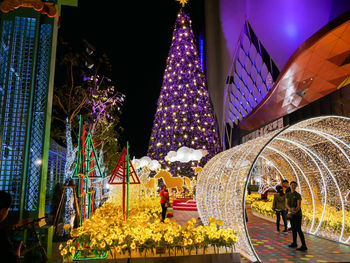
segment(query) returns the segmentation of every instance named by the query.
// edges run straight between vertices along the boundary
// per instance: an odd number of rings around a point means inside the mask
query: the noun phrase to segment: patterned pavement
[[[264,262],[289,263],[311,262],[350,262],[350,246],[345,245],[307,234],[305,234],[306,242],[309,250],[305,252],[300,252],[288,247],[292,240],[292,236],[291,232],[287,233],[279,233],[275,231],[276,227],[274,223],[268,221],[255,216],[247,208],[248,222],[248,230],[255,249],[263,263]],[[181,211],[175,210],[173,211],[168,211],[174,213],[174,218],[178,223],[182,225],[185,223],[192,217],[196,218],[199,225],[201,223],[197,211]],[[242,258],[242,262],[250,263],[250,261]]]
[[[199,216],[198,211],[190,211],[176,210],[168,209],[168,212],[173,213],[174,217],[173,217],[176,221],[178,223],[181,225],[183,225],[189,220],[193,217],[197,220],[196,226],[197,225],[202,224],[200,219]]]
[[[249,220],[247,224],[250,237],[256,251],[263,262],[295,263],[306,262],[350,262],[350,246],[331,241],[304,233],[308,249],[307,251],[301,252],[287,246],[292,242],[292,233],[278,233],[276,230],[276,225],[273,223],[255,216],[247,208],[247,214]],[[300,241],[298,236],[298,244],[300,247]]]

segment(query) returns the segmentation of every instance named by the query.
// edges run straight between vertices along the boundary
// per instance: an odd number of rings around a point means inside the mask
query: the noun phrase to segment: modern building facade
[[[293,124],[306,118],[315,117],[323,115],[335,115],[349,116],[348,107],[349,87],[350,66],[349,62],[350,48],[350,10],[330,22],[319,30],[302,44],[293,54],[284,67],[265,99],[258,105],[235,127],[237,132],[236,137],[241,138],[240,143],[261,136],[278,128]]]
[[[279,70],[258,38],[248,21],[245,21],[235,53],[234,57],[229,70],[225,85],[224,107],[225,117],[224,122],[225,124],[222,141],[228,140],[230,143],[232,135],[231,128],[234,124],[236,125],[240,122],[258,106],[261,101],[263,101],[275,82],[279,74]]]
[[[206,2],[206,39],[208,87],[220,128],[221,143],[224,148],[229,148],[242,142],[243,137],[250,138],[249,133],[263,130],[263,133],[283,125],[288,125],[288,119],[301,120],[303,115],[295,112],[305,111],[307,106],[324,98],[334,92],[339,93],[340,87],[345,87],[345,83],[341,84],[347,77],[346,66],[341,64],[347,59],[347,41],[340,37],[346,28],[346,25],[339,31],[330,32],[336,27],[341,26],[346,20],[346,13],[350,8],[350,2],[337,0],[284,1],[272,0],[255,1],[251,0],[230,1],[226,0],[215,0]],[[237,57],[236,50],[242,45],[241,36],[247,21],[268,55],[275,63],[277,69],[281,72],[270,87],[265,97],[249,112],[244,112],[245,116],[240,117],[234,106],[235,95],[231,92],[234,81],[229,78],[240,68],[234,64]],[[313,53],[313,49],[320,44],[320,49],[329,44],[330,49]],[[320,73],[324,75],[315,81],[314,76]],[[297,75],[298,65],[302,65],[303,69]],[[290,115],[294,116],[282,118],[283,123],[278,119]]]
[[[45,211],[45,201],[50,138],[51,107],[52,101],[58,18],[60,2],[55,0],[47,1],[20,1],[2,0],[0,4],[1,15],[0,36],[0,118],[0,189],[12,193],[13,201],[10,211],[11,216],[18,218],[43,216]]]

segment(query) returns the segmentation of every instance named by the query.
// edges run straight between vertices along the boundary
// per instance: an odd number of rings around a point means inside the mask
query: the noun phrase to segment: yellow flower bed
[[[343,212],[333,207],[327,205],[321,225],[321,227],[327,230],[328,231],[337,232],[341,233],[340,232],[342,228],[343,220]],[[303,213],[303,218],[305,223],[307,223],[311,224],[313,216],[313,210],[312,206],[304,206],[302,207]],[[320,221],[322,215],[323,207],[322,205],[316,205],[315,212],[315,224],[317,225]],[[345,226],[345,232],[346,232],[350,233],[350,211],[345,211],[345,219],[346,217]]]
[[[272,201],[268,200],[269,201],[254,201],[251,205],[251,209],[264,216],[270,217],[274,217],[275,213],[276,212],[272,210]]]
[[[253,193],[249,195],[246,195],[246,202],[247,204],[251,204],[252,203],[260,200],[261,198],[261,194],[257,193]],[[267,196],[268,200],[269,201],[273,202],[273,195],[269,195]]]
[[[184,249],[190,250],[211,245],[218,247],[232,247],[237,239],[236,232],[232,229],[226,229],[220,228],[223,222],[211,218],[209,226],[195,226],[196,220],[193,218],[182,227],[174,220],[166,219],[164,224],[159,221],[161,210],[159,202],[159,198],[143,198],[131,203],[129,221],[124,221],[122,217],[121,207],[114,202],[106,202],[101,208],[97,209],[95,213],[90,220],[86,220],[81,227],[70,230],[71,239],[68,240],[65,247],[60,245],[61,255],[68,259],[72,257],[79,250],[81,255],[88,255],[97,251],[107,251],[112,250],[118,253],[130,253],[134,250],[141,252],[154,249],[157,247],[165,247],[169,249]]]
[[[327,205],[321,226],[324,230],[335,232],[340,232],[342,227],[343,213],[335,208]],[[275,211],[272,210],[273,195],[270,196],[268,196],[268,201],[258,201],[258,199],[253,200],[257,196],[252,196],[251,209],[264,216],[271,217],[271,218],[275,216]],[[313,207],[309,205],[302,205],[303,220],[304,224],[311,224],[313,217]],[[323,206],[317,203],[315,210],[315,224],[317,225],[320,221],[322,214]],[[350,232],[350,211],[345,211],[345,218],[347,219],[345,223],[345,232]]]

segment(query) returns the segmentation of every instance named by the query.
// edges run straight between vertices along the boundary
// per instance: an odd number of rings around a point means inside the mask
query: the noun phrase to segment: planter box
[[[165,257],[143,258],[129,258],[115,259],[95,260],[91,260],[85,262],[89,263],[107,263],[111,262],[118,263],[241,263],[241,257],[239,253],[228,253],[226,254],[215,254],[201,255],[181,256]]]

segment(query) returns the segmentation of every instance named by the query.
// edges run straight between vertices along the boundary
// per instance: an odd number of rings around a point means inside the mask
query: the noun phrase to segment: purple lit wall
[[[248,21],[247,20],[241,33],[240,39],[235,52],[235,56],[232,62],[226,81],[226,92],[224,100],[225,123],[229,123],[231,127],[243,119],[263,100],[273,85],[279,74],[277,67],[274,62],[265,50],[263,45],[256,36]]]
[[[209,89],[219,123],[223,122],[223,103],[225,84],[226,79],[234,53],[236,47],[246,18],[250,23],[257,36],[281,71],[290,57],[299,46],[312,35],[330,21],[350,9],[350,1],[329,0],[229,0],[206,0],[206,28],[208,85]]]
[[[213,110],[206,85],[206,79],[202,69],[197,47],[196,47],[189,16],[181,9],[178,14],[175,24],[172,41],[170,48],[163,79],[160,96],[158,100],[148,152],[148,156],[152,159],[158,160],[164,169],[169,169],[172,175],[183,175],[190,176],[194,175],[194,171],[191,169],[199,165],[203,167],[204,163],[218,153],[221,149],[219,140],[217,126],[214,117]],[[188,163],[174,162],[168,162],[163,159],[169,151],[175,151],[184,146],[194,149],[206,149],[208,153],[200,162],[194,161]]]

